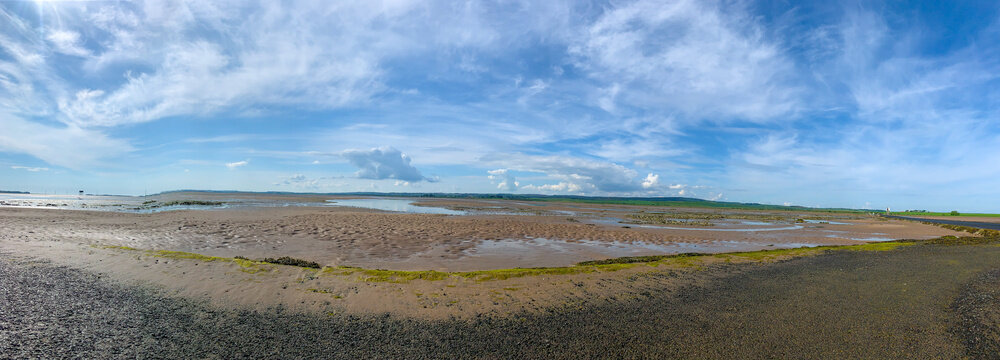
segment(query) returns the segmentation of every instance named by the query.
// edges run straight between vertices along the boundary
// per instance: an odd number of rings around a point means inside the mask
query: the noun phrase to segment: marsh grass
[[[210,256],[194,253],[176,251],[160,250],[143,250],[125,246],[94,246],[100,248],[133,251],[141,252],[149,256],[173,259],[184,259],[201,261],[206,262],[228,262],[240,265],[241,271],[253,274],[258,272],[271,270],[272,268],[269,263],[251,260],[244,257],[237,257],[231,258]]]
[[[266,258],[259,260],[262,262],[281,265],[295,266],[300,267],[309,268],[320,269],[323,267],[321,265],[315,262],[311,261],[293,258],[286,256],[282,257],[276,258]]]
[[[673,225],[701,226],[706,227],[715,225],[706,220],[679,220],[682,219],[689,219],[684,217],[677,218],[675,214],[663,213],[637,213],[625,215],[627,219],[622,223],[633,224]]]

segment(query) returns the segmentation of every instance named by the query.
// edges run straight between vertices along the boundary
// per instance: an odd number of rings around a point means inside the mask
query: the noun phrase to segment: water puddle
[[[703,231],[736,232],[755,232],[778,231],[785,231],[802,229],[803,227],[799,225],[783,226],[779,227],[757,228],[749,228],[713,227],[688,227],[666,226],[642,224],[635,224],[623,223],[621,219],[611,218],[605,218],[601,219],[592,219],[587,221],[590,222],[600,224],[644,228],[680,230]],[[761,223],[772,225],[771,223]]]
[[[835,235],[826,235],[827,238],[835,238],[851,240],[857,241],[876,242],[890,241],[897,240],[892,238],[876,237],[850,237]]]
[[[739,223],[743,225],[747,225],[766,226],[770,226],[775,224],[768,222],[767,222],[748,220],[740,220]]]
[[[840,225],[853,225],[850,223],[840,222],[827,220],[809,219],[804,219],[803,221],[807,223],[814,224],[821,224]]]
[[[466,215],[468,212],[437,207],[419,206],[412,205],[413,200],[391,199],[349,199],[339,200],[327,200],[327,206],[337,206],[363,208],[397,212],[429,214],[462,215]]]

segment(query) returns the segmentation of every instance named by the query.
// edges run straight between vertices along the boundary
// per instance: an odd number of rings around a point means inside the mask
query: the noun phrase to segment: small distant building
[[[79,195],[82,195],[80,196],[84,195],[84,191],[83,190],[79,190]]]
[[[888,214],[886,215],[891,214],[890,208],[888,206],[886,209],[886,214]]]

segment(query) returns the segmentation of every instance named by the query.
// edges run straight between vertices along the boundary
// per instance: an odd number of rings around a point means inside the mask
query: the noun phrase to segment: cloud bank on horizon
[[[344,191],[497,192],[643,196],[677,196],[811,206],[920,208],[1000,211],[992,200],[1000,197],[1000,3],[806,2],[794,6],[752,1],[317,1],[155,1],[115,2],[0,2],[0,188],[58,192],[83,186],[105,193],[137,193],[184,188],[339,192]]]

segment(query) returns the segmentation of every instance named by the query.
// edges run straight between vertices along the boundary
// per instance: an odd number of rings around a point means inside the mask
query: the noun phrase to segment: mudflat
[[[107,357],[156,354],[172,358],[212,355],[315,358],[397,357],[566,358],[649,357],[693,358],[854,357],[988,357],[997,340],[992,296],[999,292],[993,279],[1000,268],[1000,248],[995,241],[929,225],[857,214],[578,204],[533,204],[506,201],[401,199],[409,206],[445,209],[458,215],[390,212],[353,207],[315,205],[330,199],[318,198],[313,205],[164,211],[151,213],[0,207],[0,267],[3,296],[0,320],[0,352],[20,357],[53,355]],[[286,255],[316,266],[282,266],[262,260]]]
[[[149,213],[127,213],[108,211],[60,211],[49,209],[0,207],[0,222],[8,231],[0,240],[18,238],[187,252],[226,257],[242,256],[252,258],[286,256],[306,259],[325,265],[340,265],[397,270],[469,271],[520,267],[567,266],[581,261],[627,256],[693,252],[711,253],[827,245],[846,245],[900,239],[926,239],[957,233],[934,226],[872,217],[859,214],[671,208],[613,205],[528,203],[508,201],[406,199],[423,208],[461,210],[467,214],[458,216],[389,212],[354,207],[318,206],[269,207],[246,207],[217,210],[186,210]],[[288,197],[256,195],[268,201],[292,201]],[[299,199],[309,205],[317,199]]]

